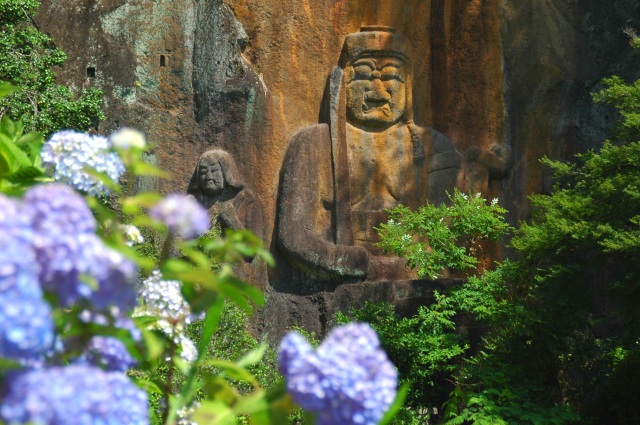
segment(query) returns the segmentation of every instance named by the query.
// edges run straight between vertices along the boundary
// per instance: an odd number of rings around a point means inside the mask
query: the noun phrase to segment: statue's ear
[[[414,122],[413,97],[413,90],[412,77],[413,73],[412,64],[409,62],[405,64],[405,108],[404,119],[406,123],[411,124]]]
[[[195,168],[192,175],[187,189],[187,193],[193,195],[194,195],[197,199],[199,194],[200,190],[198,174],[199,165],[200,161],[197,162]]]

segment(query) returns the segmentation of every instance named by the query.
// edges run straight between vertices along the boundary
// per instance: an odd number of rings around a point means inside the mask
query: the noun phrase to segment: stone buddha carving
[[[283,163],[277,215],[277,243],[281,251],[292,265],[309,275],[324,279],[344,281],[367,281],[410,278],[415,276],[406,268],[403,259],[385,256],[374,244],[378,241],[376,227],[387,219],[386,210],[401,204],[414,208],[424,205],[425,201],[437,203],[446,201],[456,184],[462,158],[448,138],[432,129],[419,126],[413,123],[411,49],[409,40],[387,27],[364,27],[360,32],[347,35],[339,65],[331,72],[328,88],[327,122],[307,127],[293,136]]]
[[[262,210],[253,193],[240,178],[235,162],[230,154],[220,149],[213,149],[202,154],[195,169],[188,188],[188,193],[196,198],[200,204],[209,210],[211,217],[217,221],[223,231],[228,228],[235,229],[248,229],[262,239],[263,235]]]

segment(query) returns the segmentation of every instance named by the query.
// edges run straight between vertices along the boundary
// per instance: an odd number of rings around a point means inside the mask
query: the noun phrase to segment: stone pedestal
[[[298,326],[310,332],[315,333],[318,338],[322,338],[332,327],[334,317],[337,312],[346,312],[352,308],[361,308],[366,302],[395,304],[399,316],[405,317],[415,314],[420,306],[427,305],[433,301],[433,294],[434,290],[442,291],[463,283],[463,279],[444,278],[435,280],[404,280],[369,282],[339,285],[333,292],[325,291],[306,296],[282,293],[273,291],[267,293],[267,305],[255,316],[256,333],[262,335],[266,334],[270,342],[277,343],[292,326]]]

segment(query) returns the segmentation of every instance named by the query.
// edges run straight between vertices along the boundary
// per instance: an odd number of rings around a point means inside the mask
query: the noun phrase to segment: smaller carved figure
[[[263,221],[261,207],[251,190],[246,187],[245,183],[240,180],[235,162],[230,154],[220,149],[205,151],[200,157],[189,186],[188,193],[196,198],[209,212],[211,217],[219,223],[222,230],[229,229],[248,229],[263,240]]]
[[[479,193],[485,198],[493,196],[491,185],[492,182],[502,179],[508,172],[511,166],[511,152],[508,146],[496,144],[489,151],[474,147],[468,149],[464,154],[463,178],[459,185],[464,192],[469,192],[474,194]]]

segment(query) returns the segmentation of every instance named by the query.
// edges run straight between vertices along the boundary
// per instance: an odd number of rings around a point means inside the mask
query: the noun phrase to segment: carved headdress
[[[332,155],[334,178],[334,189],[336,209],[336,240],[338,244],[353,245],[352,224],[350,206],[349,169],[347,153],[346,130],[346,92],[345,69],[358,59],[364,57],[393,57],[403,61],[405,69],[405,109],[401,119],[407,126],[410,132],[413,144],[413,161],[416,166],[422,166],[425,161],[425,154],[422,139],[419,131],[413,121],[412,82],[412,47],[410,41],[405,37],[396,33],[392,27],[376,25],[362,27],[360,32],[350,34],[346,36],[338,66],[334,67],[330,75],[328,87],[328,109],[325,113],[330,128],[332,145]]]

